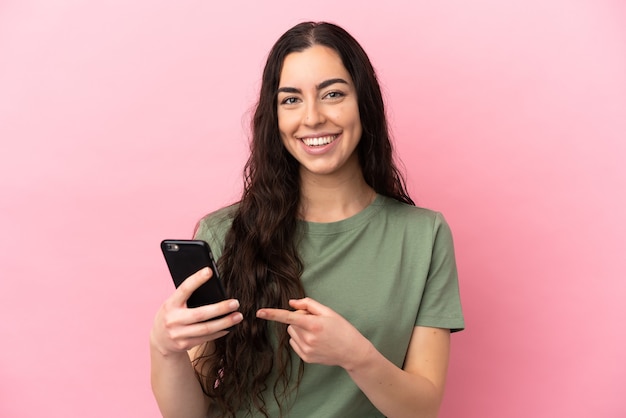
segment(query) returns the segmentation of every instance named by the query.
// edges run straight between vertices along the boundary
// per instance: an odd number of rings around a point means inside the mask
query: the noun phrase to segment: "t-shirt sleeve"
[[[223,252],[224,247],[225,237],[232,223],[232,217],[235,209],[234,206],[230,206],[212,213],[201,219],[196,226],[194,234],[194,239],[202,240],[208,243],[216,260],[220,258]]]
[[[433,230],[433,239],[432,252],[429,270],[415,325],[450,329],[453,332],[463,330],[465,326],[461,305],[457,270],[455,258],[453,241],[451,231],[447,223],[441,214],[437,213],[435,219]]]

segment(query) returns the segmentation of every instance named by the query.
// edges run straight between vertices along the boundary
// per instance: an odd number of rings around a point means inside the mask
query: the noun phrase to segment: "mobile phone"
[[[203,268],[208,267],[212,270],[213,275],[208,281],[204,283],[191,294],[187,301],[187,308],[193,308],[219,302],[226,299],[226,294],[222,286],[217,268],[210,247],[205,241],[197,240],[168,240],[161,241],[161,249],[172,278],[176,287],[179,287],[182,282],[190,276]]]

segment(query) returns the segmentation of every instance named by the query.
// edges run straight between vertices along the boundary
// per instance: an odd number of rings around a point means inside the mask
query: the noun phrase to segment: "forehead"
[[[342,78],[351,83],[352,81],[348,72],[344,66],[338,53],[334,50],[328,47],[320,45],[314,45],[304,50],[288,54],[284,60],[279,83],[279,87],[305,85],[308,83],[317,84],[322,81],[333,78]]]

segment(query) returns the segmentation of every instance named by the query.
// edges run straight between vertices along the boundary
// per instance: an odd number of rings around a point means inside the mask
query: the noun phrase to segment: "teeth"
[[[326,145],[332,142],[336,139],[338,135],[331,135],[329,136],[320,137],[312,138],[303,138],[302,141],[308,146],[319,146]]]

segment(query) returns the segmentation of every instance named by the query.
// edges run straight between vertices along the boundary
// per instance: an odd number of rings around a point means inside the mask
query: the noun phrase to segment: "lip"
[[[344,133],[317,133],[315,134],[300,136],[296,137],[300,143],[301,148],[309,155],[319,155],[324,154],[332,150],[341,139]],[[333,136],[336,135],[338,136],[330,143],[322,146],[310,147],[306,145],[303,141],[303,139],[312,138],[317,138],[327,136]]]
[[[341,132],[318,132],[313,134],[305,135],[299,135],[295,137],[299,139],[301,139],[299,140],[310,138],[316,138],[328,136],[333,136],[337,135],[337,136],[341,134]]]

